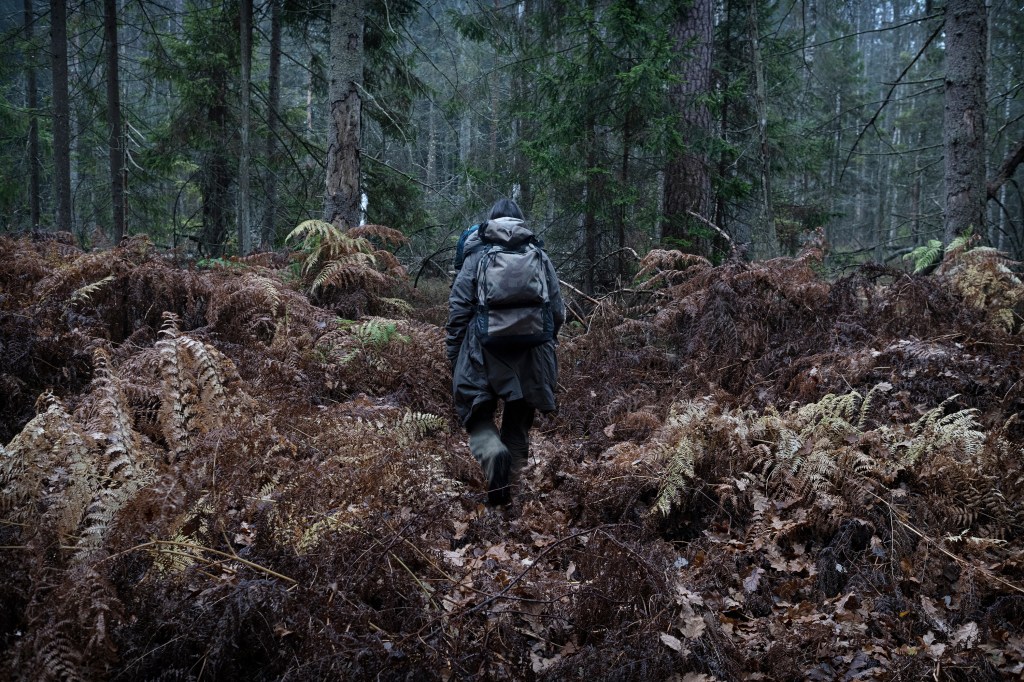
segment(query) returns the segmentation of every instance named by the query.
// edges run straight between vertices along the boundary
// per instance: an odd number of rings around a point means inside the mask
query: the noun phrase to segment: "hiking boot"
[[[527,466],[529,458],[529,433],[533,423],[535,411],[525,400],[509,401],[505,404],[500,433],[500,438],[510,451],[513,461],[513,472],[517,473]]]
[[[511,500],[511,487],[510,483],[512,463],[511,456],[507,449],[490,459],[485,468],[488,484],[488,503],[495,506],[509,504]]]
[[[469,441],[470,449],[474,457],[481,464],[488,486],[488,500],[491,505],[508,504],[511,500],[510,482],[512,465],[512,457],[508,449],[500,438],[498,432],[493,423],[485,422],[472,428]]]

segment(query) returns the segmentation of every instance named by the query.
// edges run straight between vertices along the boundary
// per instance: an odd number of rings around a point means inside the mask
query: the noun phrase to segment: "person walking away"
[[[527,462],[529,454],[529,434],[537,410],[547,413],[556,408],[555,393],[558,376],[555,340],[566,316],[556,271],[533,232],[529,229],[516,202],[504,198],[495,203],[487,220],[478,229],[480,248],[468,249],[450,293],[446,343],[446,351],[453,368],[453,396],[459,419],[468,432],[471,452],[482,468],[488,485],[488,502],[494,506],[511,502],[510,478]],[[499,399],[505,403],[500,431],[494,419]]]

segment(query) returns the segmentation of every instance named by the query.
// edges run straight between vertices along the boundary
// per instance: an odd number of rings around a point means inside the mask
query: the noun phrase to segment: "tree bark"
[[[35,66],[36,51],[33,42],[34,13],[32,0],[24,0],[24,24],[26,41],[30,48],[31,52],[27,61],[26,74],[26,107],[29,113],[28,144],[30,223],[31,230],[38,228],[40,220],[40,169],[38,119],[37,111],[38,105],[38,93]]]
[[[107,117],[109,140],[109,157],[113,226],[113,240],[116,245],[125,237],[126,221],[124,206],[124,180],[123,175],[124,159],[120,99],[117,22],[117,0],[104,0],[104,37],[106,48],[106,63]]]
[[[943,130],[946,196],[946,206],[944,235],[946,244],[972,228],[980,234],[985,224],[985,206],[987,195],[985,160],[986,94],[986,13],[985,0],[948,0],[945,21],[946,45],[946,65]]]
[[[667,164],[665,176],[665,216],[662,235],[663,240],[678,240],[677,244],[694,253],[706,253],[709,248],[708,241],[694,234],[694,224],[689,216],[690,210],[710,221],[713,207],[706,141],[711,136],[712,118],[705,100],[711,89],[712,41],[713,16],[711,0],[694,0],[690,6],[680,10],[672,29],[675,55],[682,80],[671,87],[670,94],[673,109],[679,114],[679,133],[688,146]]]
[[[596,267],[599,237],[597,219],[598,202],[601,198],[601,192],[599,186],[601,174],[597,170],[597,138],[596,125],[591,116],[586,123],[586,143],[587,147],[586,158],[585,209],[583,223],[585,258],[586,271],[584,280],[586,293],[591,295],[595,292],[596,284]]]
[[[200,238],[200,246],[208,256],[218,257],[223,254],[230,224],[229,213],[226,209],[229,205],[229,191],[232,167],[227,156],[227,147],[229,142],[228,119],[228,75],[224,72],[218,72],[215,76],[214,88],[215,94],[207,109],[208,128],[220,143],[214,145],[204,155],[201,185],[203,226]]]
[[[266,202],[263,220],[261,239],[261,250],[272,250],[276,237],[275,219],[278,206],[277,165],[278,118],[280,109],[280,74],[282,25],[280,4],[278,0],[270,0],[270,14],[271,28],[268,81],[268,108],[267,121],[268,131],[266,153],[267,160],[266,193]]]
[[[532,122],[529,117],[517,115],[513,123],[514,137],[513,148],[513,165],[515,181],[519,188],[518,203],[527,215],[532,215],[533,203],[532,185],[530,179],[530,160],[524,152],[524,141],[534,138]],[[524,0],[521,4],[522,10],[518,18],[517,32],[521,50],[525,52],[530,41],[530,24],[533,13],[533,0]],[[529,85],[525,68],[520,64],[512,73],[512,101],[525,103],[528,97]]]
[[[238,243],[241,255],[248,255],[252,250],[252,227],[250,223],[250,181],[249,174],[251,150],[250,145],[250,114],[251,96],[250,91],[252,46],[252,0],[240,0],[240,11],[239,16],[241,57],[240,70],[241,74],[240,91],[241,102],[240,113],[240,146],[237,221]]]
[[[779,249],[773,210],[771,186],[771,159],[767,125],[767,107],[764,69],[760,45],[758,19],[758,0],[751,0],[749,11],[749,36],[755,89],[754,93],[760,154],[761,193],[759,219],[751,228],[751,254],[754,259],[769,259],[777,256]]]
[[[67,53],[68,55],[66,0],[50,0],[51,22],[51,50],[53,119],[55,217],[55,230],[72,230],[71,220],[70,118]]]
[[[365,12],[362,0],[333,0],[331,19],[331,59],[329,94],[329,127],[327,145],[327,164],[324,220],[342,229],[358,226],[361,202],[360,179],[361,96],[363,61],[363,36]]]

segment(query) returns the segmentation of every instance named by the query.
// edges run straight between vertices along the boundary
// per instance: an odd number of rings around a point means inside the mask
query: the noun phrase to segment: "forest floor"
[[[203,267],[134,238],[115,250],[87,253],[59,240],[0,239],[0,645],[4,677],[15,679],[240,679],[995,680],[1024,676],[1024,344],[1020,319],[1024,288],[1000,255],[983,248],[949,254],[937,273],[926,278],[868,266],[835,281],[820,276],[821,252],[756,264],[732,262],[717,266],[676,252],[651,252],[630,287],[596,300],[571,294],[573,319],[560,342],[560,409],[535,425],[530,458],[507,507],[486,507],[483,481],[450,405],[450,372],[443,350],[444,298],[401,287],[377,258],[378,276],[359,272],[309,295],[309,279],[272,253]]]

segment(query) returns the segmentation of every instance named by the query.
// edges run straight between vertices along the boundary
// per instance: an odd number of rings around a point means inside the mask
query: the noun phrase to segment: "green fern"
[[[352,333],[359,342],[365,346],[379,349],[387,345],[393,340],[406,344],[411,338],[398,332],[398,326],[397,322],[379,318],[375,318],[353,326]]]
[[[973,227],[970,227],[961,234],[956,236],[944,250],[944,254],[953,254],[963,250],[967,250],[967,248],[974,238]]]
[[[915,248],[903,256],[903,260],[913,261],[914,267],[913,274],[918,274],[937,262],[941,257],[943,253],[943,248],[941,240],[931,239],[924,245]]]

